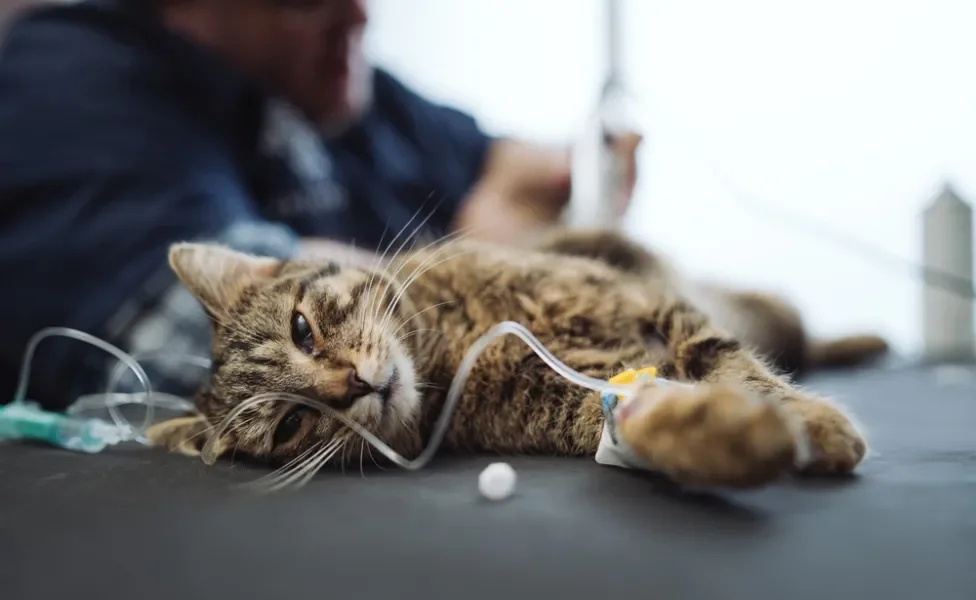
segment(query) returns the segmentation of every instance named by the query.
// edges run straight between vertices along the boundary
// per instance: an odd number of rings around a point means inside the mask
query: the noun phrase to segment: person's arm
[[[474,117],[457,108],[437,103],[415,91],[385,71],[377,69],[374,107],[368,127],[379,128],[389,123],[407,138],[419,156],[419,165],[412,167],[411,176],[422,180],[429,195],[440,199],[442,210],[435,220],[442,229],[464,229],[470,236],[485,239],[501,239],[510,234],[541,223],[553,222],[559,215],[569,196],[569,151],[564,148],[549,148],[514,139],[496,138],[483,131]]]
[[[377,88],[378,105],[385,118],[397,118],[410,122],[410,135],[417,144],[428,166],[427,172],[438,174],[428,183],[435,193],[451,199],[450,227],[481,239],[505,243],[515,242],[527,234],[558,224],[570,198],[571,188],[571,149],[567,146],[547,146],[513,138],[496,138],[484,132],[473,117],[458,109],[431,102],[384,71],[378,71]],[[636,175],[635,155],[641,136],[634,134],[617,136],[614,145],[625,164],[624,198],[620,199],[619,213],[624,213],[634,186]]]
[[[496,139],[491,145],[482,171],[458,211],[454,225],[457,230],[468,230],[481,239],[501,243],[514,243],[526,234],[552,225],[558,221],[569,199],[570,191],[570,152],[567,148],[548,147],[510,139]]]
[[[499,139],[492,143],[482,172],[476,184],[460,208],[455,225],[460,229],[470,228],[478,230],[483,238],[502,243],[516,243],[526,235],[552,226],[559,221],[570,200],[572,151],[567,147],[554,147],[507,139]],[[622,215],[628,207],[636,182],[636,153],[642,137],[634,132],[614,137],[613,149],[624,166],[622,196],[615,199],[617,215]]]

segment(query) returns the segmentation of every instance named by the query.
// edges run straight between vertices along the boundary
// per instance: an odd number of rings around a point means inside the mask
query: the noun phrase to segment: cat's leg
[[[813,450],[813,458],[800,470],[816,473],[843,473],[852,471],[867,451],[864,439],[841,409],[828,401],[794,387],[784,378],[777,375],[747,347],[763,346],[766,356],[782,354],[787,349],[781,340],[763,344],[752,335],[747,335],[742,344],[730,333],[716,326],[700,307],[677,296],[677,290],[686,290],[688,286],[664,259],[619,233],[599,231],[565,231],[549,236],[539,247],[543,250],[568,255],[597,259],[648,284],[650,303],[654,308],[647,323],[656,334],[652,337],[667,344],[672,360],[661,366],[662,375],[699,383],[693,392],[677,389],[662,393],[674,402],[661,403],[680,412],[679,404],[689,407],[712,403],[731,406],[729,398],[744,394],[757,401],[771,403],[789,417],[799,420]],[[784,312],[781,320],[784,337],[795,355],[797,343],[805,343],[801,325]],[[786,364],[773,360],[778,371],[793,368],[796,361]],[[734,387],[711,388],[708,384],[723,384]],[[716,444],[716,452],[723,452],[721,444]]]
[[[772,372],[755,356],[725,332],[714,327],[701,312],[679,299],[660,298],[654,304],[657,308],[652,315],[651,322],[668,346],[670,358],[658,367],[661,377],[695,383],[689,390],[675,386],[643,390],[640,404],[646,406],[629,417],[625,435],[631,445],[652,444],[656,448],[670,438],[678,445],[689,434],[689,428],[703,428],[697,433],[704,441],[723,428],[722,422],[737,423],[746,436],[712,445],[705,444],[695,452],[729,452],[730,444],[745,444],[743,452],[764,446],[761,438],[778,439],[777,428],[753,427],[750,423],[771,422],[772,416],[779,415],[788,431],[796,423],[809,445],[810,457],[796,467],[800,472],[823,474],[850,473],[866,454],[866,442],[850,418],[835,404],[796,387]],[[702,461],[719,462],[721,457],[714,456]],[[671,428],[670,434],[661,433]]]
[[[771,482],[790,472],[806,448],[798,423],[778,404],[762,400],[740,387],[721,384],[703,383],[688,386],[670,385],[664,387],[649,385],[641,389],[633,400],[626,402],[615,412],[614,425],[617,436],[644,466],[664,474],[679,484],[736,487],[753,487]]]
[[[770,294],[734,291],[723,287],[699,282],[686,281],[673,269],[665,258],[618,232],[607,230],[567,230],[548,235],[538,246],[543,251],[598,260],[620,271],[644,280],[670,285],[692,295],[696,306],[706,312],[723,327],[751,349],[770,361],[778,371],[796,377],[802,375],[808,359],[808,342],[802,320],[797,310],[784,300]]]
[[[686,294],[690,294],[695,305],[709,314],[712,320],[770,363],[778,372],[787,374],[795,380],[816,369],[850,367],[868,364],[885,355],[888,350],[888,342],[876,335],[850,335],[832,339],[814,339],[809,336],[799,310],[785,298],[772,293],[733,289],[703,282],[687,283],[684,289]]]

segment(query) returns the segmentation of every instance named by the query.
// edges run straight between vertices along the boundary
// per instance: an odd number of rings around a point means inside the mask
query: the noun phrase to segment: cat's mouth
[[[387,405],[395,392],[397,391],[400,386],[400,376],[399,369],[394,365],[390,376],[384,384],[376,389],[377,394],[385,406]]]

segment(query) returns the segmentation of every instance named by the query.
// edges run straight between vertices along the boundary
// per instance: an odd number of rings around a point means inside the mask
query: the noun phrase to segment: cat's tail
[[[809,366],[815,369],[850,368],[867,364],[879,359],[887,353],[889,349],[887,341],[876,335],[856,335],[824,340],[813,340],[808,344],[807,361]]]

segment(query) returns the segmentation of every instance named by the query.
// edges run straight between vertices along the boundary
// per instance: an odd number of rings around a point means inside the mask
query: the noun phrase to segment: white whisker
[[[385,328],[394,313],[395,308],[397,304],[413,283],[426,273],[440,265],[474,251],[470,249],[457,252],[433,263],[428,265],[424,264],[439,251],[450,247],[448,244],[440,248],[418,266],[403,285],[392,300],[382,323],[382,328]]]
[[[442,244],[432,252],[435,255],[451,244],[465,238],[470,227],[465,229],[456,231],[446,235],[425,246],[424,250],[430,247]],[[373,315],[374,322],[378,317],[379,309],[382,299],[390,291],[390,286],[395,284],[397,276],[409,263],[409,261],[402,261],[393,272],[387,274],[387,284],[376,303],[376,309]]]
[[[363,465],[364,452],[366,443],[364,438],[360,438],[360,467],[361,477],[365,478],[364,466]]]
[[[426,225],[429,220],[435,213],[437,207],[435,207],[420,223],[407,238],[405,238],[394,254],[396,257],[400,254],[407,243],[413,240],[422,227]],[[398,238],[406,228],[419,214],[422,206],[411,218],[398,234]],[[389,280],[386,288],[385,288],[381,297],[389,291]],[[389,246],[384,252],[380,260],[382,261],[389,250]],[[373,315],[374,321],[377,315],[378,310]]]
[[[409,318],[403,321],[392,333],[392,335],[396,335],[409,323],[418,317],[429,311],[434,310],[442,306],[456,302],[456,300],[450,300],[438,303],[416,312],[416,313]]]
[[[311,457],[307,458],[290,471],[291,472],[275,478],[273,482],[268,482],[263,491],[273,492],[284,488],[303,478],[310,471],[314,474],[342,445],[343,440],[335,440],[314,452]]]
[[[285,465],[251,483],[254,485],[259,485],[270,481],[279,479],[285,476],[308,456],[317,451],[325,444],[324,440],[314,444],[299,455],[290,461]]]

